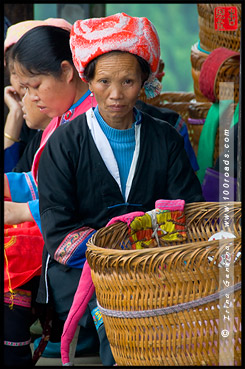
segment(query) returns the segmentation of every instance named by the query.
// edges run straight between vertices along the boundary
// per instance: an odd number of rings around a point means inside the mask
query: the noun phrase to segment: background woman
[[[25,33],[19,41],[13,47],[10,54],[14,61],[18,57],[18,62],[14,62],[18,72],[18,81],[25,90],[26,94],[24,99],[25,109],[29,103],[33,104],[43,118],[53,119],[43,133],[39,151],[41,152],[52,132],[61,124],[68,122],[80,113],[90,108],[92,103],[87,84],[81,81],[73,64],[71,52],[69,45],[69,30],[46,25],[34,28]],[[35,221],[38,226],[40,222],[38,193],[37,187],[31,172],[26,173],[6,173],[4,195],[13,201],[5,201],[4,208],[4,223],[8,225],[22,224]],[[83,349],[96,346],[96,342],[88,330],[80,333],[85,344],[81,345]],[[6,353],[6,363],[15,363],[19,357]],[[11,335],[6,338],[6,342],[14,342],[14,334],[19,331],[16,323]],[[32,256],[35,249],[30,248],[28,258],[30,266],[33,262]],[[30,116],[30,111],[24,110],[27,122],[30,119],[34,125],[33,117]],[[27,343],[28,357],[23,359],[25,363],[31,360],[31,353]],[[33,163],[37,171],[39,158],[37,152]],[[62,325],[58,329],[56,340],[60,340]],[[15,349],[6,343],[5,348],[8,352]],[[19,262],[16,273],[21,271],[22,266]],[[7,303],[6,307],[9,315],[11,312]],[[43,240],[40,231],[38,230],[42,243],[43,248]],[[17,226],[15,236],[19,237]],[[41,253],[38,260],[41,266]],[[45,88],[49,87],[49,94]],[[27,320],[22,320],[26,325]],[[20,341],[18,336],[15,341]],[[5,332],[9,331],[7,326]],[[25,263],[25,268],[29,267]]]
[[[69,311],[85,260],[86,242],[96,230],[106,225],[112,217],[139,210],[144,212],[153,209],[156,199],[182,199],[188,202],[203,200],[200,184],[191,166],[184,148],[183,138],[172,126],[136,109],[135,104],[142,87],[154,94],[160,93],[160,87],[155,78],[158,68],[160,49],[158,36],[154,27],[147,18],[135,18],[122,13],[108,17],[74,22],[70,40],[74,63],[82,80],[87,82],[90,90],[95,96],[98,105],[78,117],[70,124],[59,127],[50,138],[45,147],[40,160],[38,185],[39,189],[41,222],[45,243],[45,269],[49,287],[48,291],[54,301],[55,308],[61,319],[65,320]],[[111,366],[114,362],[108,345],[103,338],[100,352],[103,364]],[[89,309],[96,320],[96,299],[94,295],[88,305],[87,311],[80,321],[80,325],[84,325]],[[47,291],[44,284],[39,289],[38,302],[45,302]],[[100,320],[95,322],[100,336],[102,332],[103,324]]]
[[[53,119],[43,133],[39,149],[34,158],[32,165],[32,171],[27,173],[6,173],[5,176],[4,196],[12,198],[12,203],[5,203],[5,224],[17,224],[24,221],[35,221],[40,226],[38,195],[36,182],[39,159],[42,151],[49,137],[58,126],[67,122],[91,107],[91,99],[90,92],[87,85],[80,79],[76,70],[73,64],[69,42],[69,31],[53,26],[39,26],[27,32],[15,45],[13,49],[14,68],[22,87],[26,88],[31,99],[42,113]]]
[[[13,171],[28,171],[31,169],[31,165],[33,158],[29,158],[31,151],[29,149],[29,156],[22,159],[21,163],[16,167],[18,161],[24,153],[25,148],[30,144],[34,149],[39,147],[42,133],[37,127],[26,124],[21,107],[22,109],[22,98],[25,93],[25,89],[19,85],[18,77],[15,72],[11,55],[13,46],[28,30],[41,25],[51,25],[69,30],[71,29],[71,24],[62,18],[49,18],[43,21],[35,20],[30,20],[17,23],[8,28],[4,42],[4,59],[5,71],[9,76],[11,85],[5,87],[4,94],[4,101],[9,110],[6,119],[4,129],[4,146],[5,150],[4,155],[4,166],[5,172]],[[32,110],[37,117],[37,125],[39,121],[44,129],[50,121],[50,118],[40,113],[40,110],[33,103]],[[41,124],[42,119],[46,124]]]

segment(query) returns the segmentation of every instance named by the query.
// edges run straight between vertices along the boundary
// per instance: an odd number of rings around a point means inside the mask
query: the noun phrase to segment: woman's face
[[[40,112],[40,110],[33,101],[31,101],[28,91],[27,90],[22,100],[22,105],[23,117],[25,120],[28,127],[32,129],[37,129],[44,130],[50,122],[52,120],[47,115]]]
[[[101,56],[96,63],[94,78],[89,83],[89,88],[94,94],[98,105],[99,111],[106,123],[114,128],[121,129],[125,129],[130,128],[133,122],[133,108],[138,98],[141,89],[142,81],[140,65],[134,55],[127,53],[109,53]]]
[[[75,85],[71,82],[66,69],[62,70],[61,77],[57,78],[52,75],[41,74],[37,75],[33,75],[31,74],[17,62],[14,62],[14,68],[16,73],[19,79],[21,86],[25,87],[28,91],[31,101],[34,102],[40,111],[42,113],[52,118],[58,116],[60,116],[68,110],[73,103],[75,98],[76,92]]]

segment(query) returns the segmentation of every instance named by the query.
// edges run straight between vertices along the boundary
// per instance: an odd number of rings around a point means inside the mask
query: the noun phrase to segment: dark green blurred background
[[[175,4],[171,3],[167,4],[147,4],[143,3],[131,4],[124,3],[124,4],[111,3],[109,4],[94,4],[95,12],[107,15],[111,15],[120,12],[124,12],[132,16],[143,17],[147,17],[155,26],[159,35],[161,48],[161,57],[165,64],[165,75],[162,81],[163,87],[163,91],[184,91],[193,92],[193,82],[191,72],[191,64],[190,60],[191,46],[197,42],[199,38],[198,13],[196,4],[189,4],[181,3]],[[49,17],[63,17],[73,24],[75,20],[89,18],[91,4],[66,4],[34,4],[34,15],[35,19],[45,19]]]

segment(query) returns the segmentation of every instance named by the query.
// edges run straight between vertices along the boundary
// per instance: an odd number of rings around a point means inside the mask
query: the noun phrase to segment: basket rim
[[[96,250],[101,250],[101,253],[111,255],[112,253],[116,256],[134,256],[132,255],[142,256],[146,254],[148,255],[152,253],[162,254],[171,251],[172,253],[182,251],[194,251],[194,250],[207,247],[207,244],[210,248],[213,246],[219,245],[221,247],[228,243],[232,242],[237,244],[241,243],[242,237],[230,238],[219,240],[190,242],[188,243],[183,243],[176,245],[156,247],[141,249],[132,250],[124,249],[115,249],[105,248],[98,246],[94,243],[99,231],[98,231],[87,241],[87,251],[92,250],[93,247]],[[113,224],[107,228],[113,227]]]

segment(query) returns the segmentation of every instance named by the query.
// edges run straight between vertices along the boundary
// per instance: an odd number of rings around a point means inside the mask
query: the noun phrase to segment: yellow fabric
[[[184,213],[179,211],[162,210],[158,209],[154,209],[156,216],[156,221],[158,226],[157,233],[158,237],[165,241],[182,241],[186,239],[185,224],[185,220]],[[130,235],[131,241],[136,249],[142,249],[142,243],[150,248],[151,243],[155,243],[154,228],[152,221],[151,215],[147,213],[142,216],[134,218],[130,225]]]

